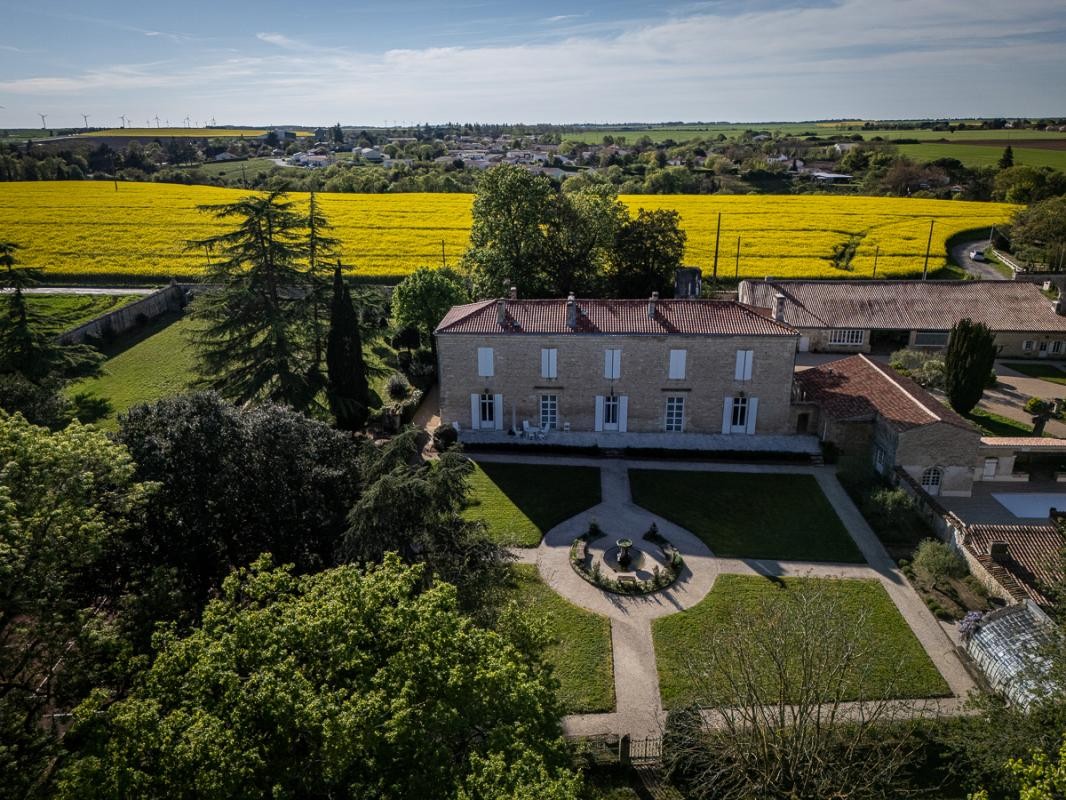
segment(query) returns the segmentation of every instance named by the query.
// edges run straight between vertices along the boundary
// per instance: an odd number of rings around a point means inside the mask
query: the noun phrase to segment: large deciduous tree
[[[109,628],[115,608],[107,557],[142,511],[152,487],[136,481],[128,452],[101,432],[75,424],[53,433],[0,411],[0,776],[0,798],[31,797],[31,787],[43,782],[64,728],[61,714],[83,698],[78,675],[88,672],[85,661]]]
[[[1035,203],[1016,212],[1010,227],[1010,238],[1012,249],[1017,256],[1025,260],[1043,262],[1053,269],[1060,268],[1066,261],[1066,197],[1055,197]]]
[[[0,241],[0,287],[8,291],[0,297],[0,407],[11,413],[19,413],[35,424],[59,427],[69,422],[73,415],[72,405],[61,392],[74,379],[99,374],[102,356],[90,346],[78,344],[60,344],[56,339],[57,327],[62,327],[63,318],[50,318],[28,305],[24,290],[40,283],[40,270],[18,265],[18,243]]]
[[[613,296],[627,298],[645,298],[655,290],[665,297],[672,294],[675,270],[682,265],[687,234],[680,227],[680,215],[674,210],[650,210],[640,209],[636,218],[627,221],[617,232],[608,278],[608,283]]]
[[[993,368],[998,349],[995,343],[995,336],[985,324],[972,322],[969,318],[964,318],[952,327],[944,362],[945,378],[945,390],[952,408],[964,415],[970,413],[980,400]]]
[[[200,210],[223,222],[235,221],[235,227],[221,234],[189,243],[191,247],[212,253],[204,281],[218,286],[199,297],[193,312],[204,324],[196,338],[204,384],[236,402],[271,401],[308,409],[320,389],[319,332],[315,317],[319,302],[322,265],[313,260],[308,217],[299,213],[283,192],[275,191],[265,195],[249,195],[230,204],[202,206]]]
[[[366,367],[363,354],[359,317],[353,305],[351,294],[338,264],[334,273],[333,292],[330,310],[330,323],[326,351],[329,401],[339,429],[352,431],[362,429],[366,424],[370,399]]]
[[[409,275],[395,287],[392,298],[392,312],[394,323],[401,328],[414,328],[422,336],[428,339],[435,354],[435,341],[432,336],[433,331],[451,307],[469,301],[469,294],[461,276],[452,270],[420,268]]]
[[[553,295],[562,295],[572,292],[579,295],[592,296],[599,294],[603,287],[603,277],[618,234],[628,222],[628,210],[618,199],[614,187],[601,185],[587,187],[578,191],[564,191],[557,195],[546,232],[546,250],[542,266],[545,284]]]
[[[405,567],[392,555],[381,566],[365,570],[347,566],[300,578],[263,560],[227,578],[220,598],[207,605],[201,625],[184,637],[165,632],[158,637],[159,652],[145,678],[131,696],[106,708],[87,702],[77,716],[76,733],[84,744],[81,754],[60,774],[60,798],[116,798],[134,796],[165,798],[356,797],[401,798],[576,798],[580,779],[569,770],[551,678],[538,660],[498,633],[478,627],[459,612],[454,587],[441,583],[423,591],[419,567]]]

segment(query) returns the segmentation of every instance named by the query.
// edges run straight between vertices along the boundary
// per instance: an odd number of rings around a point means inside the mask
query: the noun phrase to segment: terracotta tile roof
[[[1052,305],[1032,283],[1017,281],[925,281],[912,280],[771,281],[743,281],[740,288],[740,300],[759,307],[772,308],[775,294],[780,293],[786,297],[782,321],[797,328],[831,328],[946,331],[965,316],[998,331],[1066,333],[1066,318],[1055,313]]]
[[[901,431],[925,425],[942,422],[976,433],[977,429],[973,425],[945,406],[920,386],[889,368],[878,364],[859,354],[795,373],[795,382],[803,393],[802,397],[816,402],[828,415],[842,421],[872,419],[878,415],[896,430]]]
[[[1013,449],[1024,448],[1033,448],[1066,449],[1066,439],[1047,437],[981,437],[981,445],[987,447],[1001,447]]]
[[[1028,598],[1043,606],[1051,605],[1053,601],[1045,592],[1059,578],[1058,563],[1059,554],[1066,545],[1066,538],[1054,523],[1041,525],[973,525],[968,527],[963,538],[963,544],[1013,598],[1019,601]],[[1006,555],[998,559],[991,557],[992,543],[1006,544]]]
[[[488,334],[693,335],[797,336],[794,330],[734,301],[694,299],[657,299],[654,317],[648,315],[649,300],[577,299],[577,324],[573,329],[567,325],[567,299],[508,300],[487,300],[452,308],[437,327],[435,333]],[[497,302],[504,302],[505,324],[499,325]]]

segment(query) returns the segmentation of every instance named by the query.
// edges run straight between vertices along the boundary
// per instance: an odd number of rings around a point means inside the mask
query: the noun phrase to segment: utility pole
[[[739,263],[741,247],[741,238],[739,235],[737,239],[736,259],[735,274],[735,278],[739,279]]]
[[[933,232],[933,228],[935,220],[930,219],[930,227],[924,264],[923,267],[923,280],[927,280],[928,266],[931,248],[931,241]]]
[[[447,268],[446,258],[445,251],[445,241],[442,237],[441,243],[442,255],[442,267]]]
[[[721,212],[718,212],[715,244],[714,258],[713,265],[712,282],[716,283],[717,275],[718,258],[721,221]]]
[[[879,254],[879,244],[875,249],[875,256],[873,266],[873,273],[872,277],[876,279],[877,266]]]

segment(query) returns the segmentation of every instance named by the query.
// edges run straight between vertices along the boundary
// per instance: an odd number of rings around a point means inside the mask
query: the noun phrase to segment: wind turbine
[[[211,128],[216,126],[216,122],[214,117],[212,117],[210,121]]]
[[[42,113],[38,113],[38,115],[41,119],[42,123],[42,129],[47,129],[46,122],[46,115]]]
[[[120,119],[122,122],[122,128],[126,127],[128,122],[128,118],[124,115],[120,115]]]
[[[88,131],[88,120],[89,116],[90,115],[82,114],[84,124],[84,128]]]
[[[156,123],[156,124],[158,130],[159,126],[160,119],[157,114],[154,118],[154,120]]]
[[[188,113],[184,119],[185,126],[186,128],[190,127],[190,118]]]

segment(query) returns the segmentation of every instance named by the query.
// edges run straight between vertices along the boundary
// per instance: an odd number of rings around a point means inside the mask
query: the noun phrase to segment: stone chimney
[[[517,286],[511,286],[509,290],[509,300],[518,300]]]
[[[506,324],[507,315],[506,310],[506,300],[502,299],[497,301],[497,322],[503,328]]]
[[[659,298],[659,294],[657,291],[653,291],[650,299],[648,303],[648,317],[654,320],[656,313],[656,309]]]
[[[990,546],[989,553],[990,557],[997,563],[1003,563],[1009,560],[1009,550],[1006,542],[997,541],[993,541]]]
[[[785,310],[786,298],[784,294],[778,292],[774,295],[772,311],[772,318],[776,321],[783,321]]]
[[[566,307],[566,325],[572,329],[576,329],[577,325],[577,307],[574,293],[572,292],[568,295]]]

